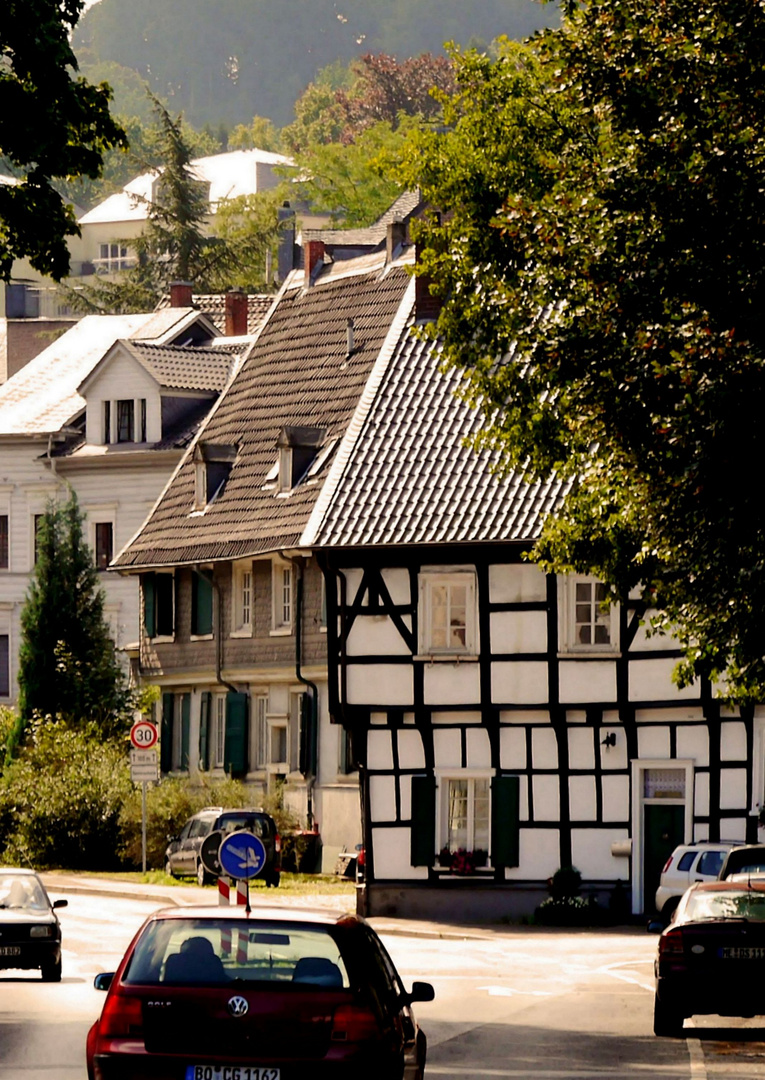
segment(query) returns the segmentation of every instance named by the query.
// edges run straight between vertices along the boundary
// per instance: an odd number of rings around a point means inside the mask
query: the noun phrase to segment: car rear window
[[[266,838],[270,836],[270,826],[269,819],[261,815],[243,814],[222,816],[218,822],[218,828],[226,834],[235,831],[245,829],[251,832],[259,838]]]
[[[684,853],[678,864],[678,870],[683,871],[691,870],[690,869],[698,853],[691,851]]]
[[[726,891],[700,892],[688,897],[687,905],[683,915],[683,921],[694,921],[707,919],[742,918],[752,921],[765,922],[765,892],[747,892],[735,890]]]
[[[350,985],[347,969],[336,941],[325,927],[290,923],[197,919],[160,919],[148,925],[137,945],[122,981],[130,985],[225,985],[235,980],[275,983],[298,986],[302,989],[347,989]]]
[[[707,851],[702,856],[697,867],[697,871],[701,874],[707,875],[716,878],[721,869],[725,853],[722,851]]]

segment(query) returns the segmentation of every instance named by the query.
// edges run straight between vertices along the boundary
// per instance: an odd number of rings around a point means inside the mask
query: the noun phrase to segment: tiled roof
[[[233,558],[295,546],[309,518],[332,460],[332,444],[343,437],[409,285],[408,269],[400,263],[386,268],[382,257],[373,268],[363,259],[360,271],[353,273],[349,262],[343,275],[323,274],[311,288],[303,288],[303,274],[293,273],[247,358],[206,422],[199,438],[208,443],[239,447],[238,456],[223,490],[201,514],[193,514],[195,469],[191,453],[187,454],[141,530],[114,561],[117,567],[160,566]],[[327,456],[313,476],[297,485],[292,492],[280,495],[271,475],[277,460],[277,440],[284,426],[326,428]],[[354,320],[354,350],[348,356],[348,319]]]
[[[206,315],[222,335],[225,333],[225,293],[217,294],[193,294],[192,300],[193,305]],[[272,294],[248,294],[248,311],[247,334],[255,334],[262,324],[276,297]],[[169,306],[169,297],[165,297],[158,305],[158,309],[163,309]]]
[[[310,239],[320,239],[330,248],[336,246],[348,248],[374,248],[386,242],[388,224],[398,220],[406,221],[421,204],[421,197],[418,191],[405,191],[378,220],[368,227],[352,229],[306,229],[302,231],[303,244]]]
[[[229,350],[183,346],[167,346],[128,341],[121,343],[157,381],[161,387],[168,389],[194,390],[220,393],[226,385],[236,357]],[[244,351],[244,346],[240,346],[238,352]]]
[[[559,506],[570,485],[554,477],[545,482],[528,483],[521,471],[499,480],[491,470],[498,458],[490,453],[477,454],[463,443],[481,427],[481,415],[456,396],[461,376],[457,369],[442,370],[439,343],[417,339],[406,329],[340,476],[337,466],[324,489],[329,511],[300,540],[306,546],[336,546],[430,544],[503,541],[530,542],[538,536],[544,518]]]

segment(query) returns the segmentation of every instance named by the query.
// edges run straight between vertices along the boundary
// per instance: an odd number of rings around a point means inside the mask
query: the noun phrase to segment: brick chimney
[[[317,271],[317,266],[323,265],[325,250],[325,246],[323,241],[318,239],[311,239],[306,242],[305,249],[304,263],[305,283],[306,287],[310,286]]]
[[[191,283],[187,282],[176,281],[170,284],[170,306],[174,308],[192,307],[192,291],[193,287]]]
[[[386,261],[391,262],[397,249],[406,243],[407,237],[407,226],[403,220],[397,219],[387,224],[386,241]]]
[[[248,296],[240,289],[233,289],[225,294],[225,336],[242,336],[248,333]]]
[[[431,294],[432,277],[420,274],[420,254],[419,245],[415,244],[415,322],[427,322],[437,320],[442,307],[442,300],[438,297]],[[434,216],[435,223],[440,224],[441,216],[437,212]]]

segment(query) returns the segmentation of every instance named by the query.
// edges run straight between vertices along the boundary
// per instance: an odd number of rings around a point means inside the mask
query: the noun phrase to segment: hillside
[[[292,121],[294,102],[320,69],[336,60],[347,61],[366,52],[387,52],[401,59],[424,51],[439,52],[447,39],[463,44],[488,42],[501,33],[519,39],[557,21],[557,6],[529,0],[482,0],[470,5],[458,0],[146,0],[103,0],[85,13],[75,32],[74,45],[83,68],[119,73],[118,64],[139,74],[194,126],[246,123],[255,115],[267,116],[279,127]]]

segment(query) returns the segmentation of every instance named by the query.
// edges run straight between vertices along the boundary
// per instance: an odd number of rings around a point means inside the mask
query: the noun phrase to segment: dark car
[[[141,927],[115,973],[96,976],[95,988],[108,990],[101,1015],[86,1037],[89,1080],[221,1080],[225,1077],[252,1080],[423,1080],[427,1043],[412,1014],[411,1002],[433,1000],[433,986],[416,982],[408,993],[378,936],[360,916],[311,909],[262,907],[254,911],[231,907],[176,908],[157,911]]]
[[[40,969],[43,981],[58,982],[61,978],[61,927],[54,910],[68,905],[66,900],[57,900],[52,904],[39,876],[32,870],[16,868],[0,868],[0,969]]]
[[[765,878],[765,845],[758,844],[736,846],[729,851],[723,863],[719,873],[719,880],[729,879],[735,875],[759,876]]]
[[[654,1013],[655,1035],[681,1036],[685,1018],[698,1014],[749,1017],[765,1013],[765,986],[761,978],[761,969],[765,960],[765,881],[718,881],[692,885],[682,898],[670,925],[660,936],[655,964],[656,987]]]
[[[281,869],[281,840],[273,818],[263,810],[251,808],[226,809],[219,807],[208,807],[196,814],[187,821],[178,836],[170,838],[165,854],[165,871],[172,876],[195,876],[200,885],[209,884],[214,880],[201,861],[200,852],[205,839],[212,831],[219,831],[225,835],[238,830],[247,830],[257,836],[263,843],[266,854],[264,869],[259,876],[269,886],[279,886]]]

